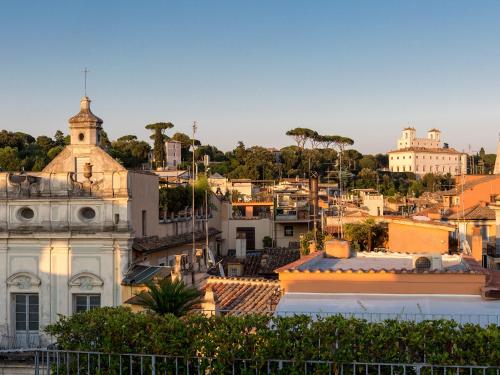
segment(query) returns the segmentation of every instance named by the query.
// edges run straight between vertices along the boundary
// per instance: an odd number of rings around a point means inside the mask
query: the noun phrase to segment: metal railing
[[[31,334],[27,334],[14,336],[0,335],[0,350],[24,349],[25,348],[40,348],[42,347],[39,334]]]
[[[332,361],[314,360],[272,359],[260,361],[249,359],[221,359],[206,357],[185,357],[145,354],[112,354],[100,352],[66,351],[56,350],[34,350],[35,375],[89,374],[126,375],[139,374],[143,375],[172,374],[200,375],[217,374],[243,375],[250,374],[302,374],[349,375],[359,374],[396,375],[414,375],[465,374],[500,375],[500,366],[486,366],[438,365],[423,363],[345,363]]]
[[[413,313],[404,313],[362,312],[297,312],[275,311],[274,315],[281,316],[307,315],[313,318],[324,318],[329,316],[340,315],[346,318],[354,318],[366,320],[369,322],[380,322],[386,320],[411,321],[418,322],[429,320],[452,320],[458,323],[463,324],[471,323],[472,324],[478,324],[482,326],[486,326],[490,324],[500,325],[500,314],[464,314],[460,313],[452,314],[447,313],[443,314]]]
[[[369,322],[381,322],[386,320],[409,321],[420,322],[430,320],[452,320],[461,324],[477,324],[482,326],[486,326],[492,324],[500,326],[500,314],[472,314],[454,313],[439,314],[417,313],[406,313],[402,312],[398,313],[370,312],[334,312],[322,311],[318,312],[296,311],[285,311],[269,309],[264,311],[233,310],[226,310],[222,309],[214,310],[204,309],[195,311],[208,315],[216,315],[214,314],[241,316],[254,314],[270,316],[289,317],[304,315],[308,316],[314,319],[325,318],[331,316],[341,316],[345,318],[353,318],[365,320]]]

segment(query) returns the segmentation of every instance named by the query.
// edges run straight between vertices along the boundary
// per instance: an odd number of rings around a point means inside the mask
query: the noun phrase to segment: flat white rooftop
[[[276,308],[275,315],[282,316],[298,314],[305,314],[315,316],[325,316],[341,314],[347,316],[352,316],[373,321],[382,321],[388,319],[394,319],[416,321],[441,319],[454,320],[461,323],[473,323],[485,326],[489,324],[500,324],[500,300],[486,301],[479,296],[461,295],[416,295],[360,294],[285,293]]]
[[[350,269],[355,270],[367,270],[371,269],[376,270],[389,269],[401,270],[403,269],[410,270],[414,269],[413,262],[414,257],[430,255],[428,254],[415,254],[403,253],[381,252],[359,252],[351,258],[323,258],[319,257],[312,260],[297,267],[300,270],[346,270]],[[442,265],[443,269],[458,271],[468,269],[467,265],[463,262],[460,255],[446,255],[441,255]]]

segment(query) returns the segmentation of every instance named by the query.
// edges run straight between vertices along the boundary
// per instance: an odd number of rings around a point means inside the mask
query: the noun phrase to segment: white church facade
[[[0,336],[14,338],[18,341],[31,342],[45,339],[43,332],[44,327],[57,321],[59,314],[70,315],[76,312],[102,306],[116,306],[122,303],[121,282],[132,261],[132,242],[134,238],[154,234],[158,221],[158,177],[152,173],[128,171],[99,146],[102,121],[90,111],[90,99],[83,97],[80,112],[69,120],[71,143],[41,172],[12,173],[0,172]]]

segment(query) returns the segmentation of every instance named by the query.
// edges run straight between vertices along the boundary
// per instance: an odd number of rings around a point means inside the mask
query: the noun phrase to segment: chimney
[[[472,257],[481,264],[482,264],[483,259],[483,240],[481,234],[480,227],[473,227],[472,238],[471,250],[472,252]]]
[[[174,266],[171,272],[172,276],[172,281],[179,280],[183,280],[183,258],[182,254],[177,254],[179,255],[175,255],[175,261]]]
[[[350,250],[350,243],[347,241],[334,239],[330,240],[324,242],[325,254],[327,257],[342,258],[350,258],[351,255]]]
[[[312,217],[314,221],[316,221],[318,216],[319,208],[318,186],[318,177],[316,176],[311,176],[309,179],[309,187],[310,213],[310,217]]]
[[[216,300],[214,291],[213,290],[212,286],[208,285],[206,288],[204,298],[201,304],[201,306],[203,313],[204,314],[208,317],[216,315],[219,315],[219,311]]]
[[[262,255],[260,263],[261,267],[263,267],[267,266],[269,258],[269,255],[266,253]]]
[[[246,257],[246,234],[241,232],[237,234],[236,241],[236,257],[239,259],[245,259]]]

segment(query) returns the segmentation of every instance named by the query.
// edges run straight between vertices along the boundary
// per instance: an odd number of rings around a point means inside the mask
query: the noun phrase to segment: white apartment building
[[[447,146],[447,144],[441,145],[441,132],[437,129],[432,129],[428,131],[427,138],[417,138],[416,133],[416,129],[412,127],[408,127],[403,130],[401,138],[397,141],[397,150],[388,152],[389,162],[389,168],[391,172],[411,172],[421,176],[427,173],[459,175],[467,172],[467,155]]]

